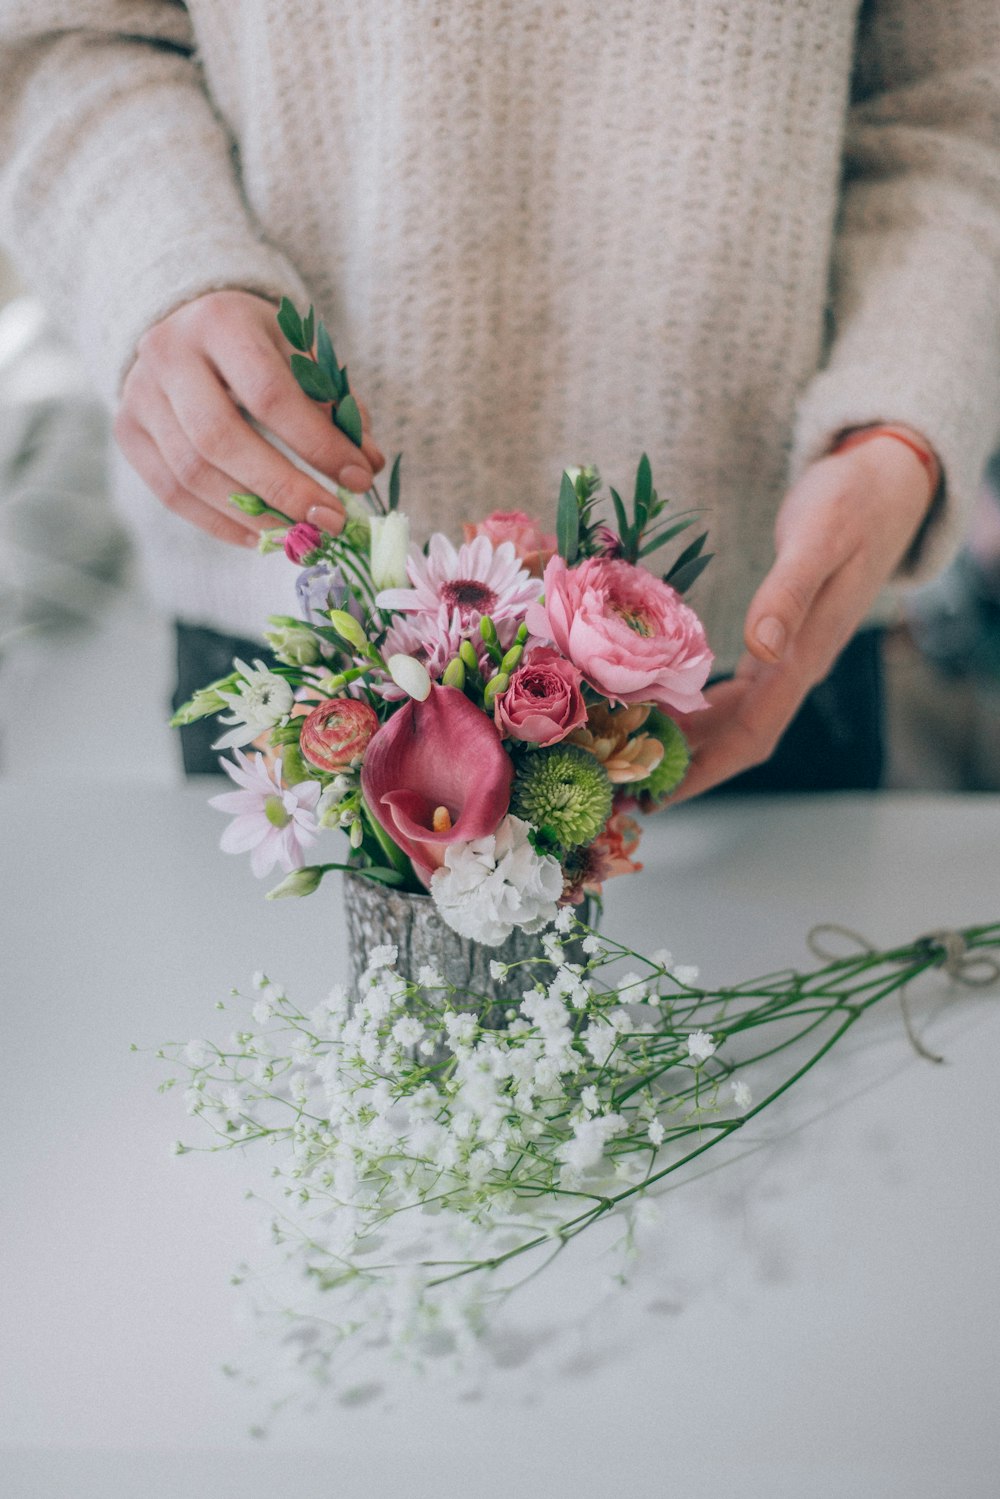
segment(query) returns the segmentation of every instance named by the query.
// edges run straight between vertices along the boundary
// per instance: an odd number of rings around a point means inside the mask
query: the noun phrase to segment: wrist
[[[846,429],[840,433],[831,445],[828,456],[836,455],[868,442],[882,439],[899,444],[908,449],[920,463],[927,478],[928,489],[927,498],[928,505],[938,493],[942,477],[941,465],[932,446],[920,432],[901,423],[879,423],[866,426]]]

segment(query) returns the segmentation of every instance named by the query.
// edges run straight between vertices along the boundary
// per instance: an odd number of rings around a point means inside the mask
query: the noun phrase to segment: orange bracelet
[[[931,448],[921,443],[916,437],[893,426],[880,425],[850,429],[839,438],[830,450],[831,455],[845,451],[875,437],[891,437],[901,442],[913,452],[925,469],[930,480],[932,494],[936,493],[940,480],[941,474],[939,461]]]

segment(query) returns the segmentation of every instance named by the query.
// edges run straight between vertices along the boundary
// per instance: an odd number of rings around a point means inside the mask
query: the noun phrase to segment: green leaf
[[[400,453],[396,457],[391,470],[388,488],[388,507],[390,512],[397,509],[400,496],[400,470],[402,454]]]
[[[674,523],[645,542],[638,555],[644,556],[668,542],[695,523],[696,516],[692,516]]]
[[[667,577],[677,572],[688,563],[701,554],[709,533],[706,531],[701,534],[681,552],[672,565]]]
[[[715,553],[706,553],[693,559],[682,567],[672,571],[667,580],[672,587],[679,593],[683,594],[689,589],[714,557]]]
[[[319,321],[316,339],[316,354],[318,364],[330,380],[335,390],[337,399],[348,393],[342,382],[341,370],[328,332],[324,323]]]
[[[312,399],[322,402],[333,402],[336,398],[336,392],[328,374],[314,361],[299,354],[293,354],[291,358],[292,373],[305,393]]]
[[[302,324],[302,334],[306,353],[312,350],[315,333],[315,316],[314,307],[310,305],[308,313]]]
[[[634,514],[637,530],[640,534],[649,516],[653,495],[651,466],[647,455],[643,452],[638,467],[635,486],[634,505]]]
[[[629,528],[625,507],[618,492],[612,488],[610,491],[615,513],[619,537],[624,544],[628,540]]]
[[[563,472],[557,511],[557,544],[559,553],[568,565],[572,565],[578,555],[580,517],[578,497],[573,482],[568,474]]]
[[[353,395],[347,394],[339,401],[334,414],[334,423],[357,447],[361,446],[363,432],[361,415],[356,401]]]
[[[294,305],[287,297],[283,296],[277,316],[278,324],[287,340],[295,348],[304,352],[309,346],[305,339],[302,321]]]

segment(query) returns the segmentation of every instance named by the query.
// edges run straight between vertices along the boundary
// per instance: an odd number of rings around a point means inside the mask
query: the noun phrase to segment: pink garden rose
[[[537,647],[512,676],[507,689],[496,697],[494,704],[494,720],[501,736],[543,746],[558,742],[587,721],[587,709],[581,691],[581,673],[573,664],[550,648]]]
[[[700,619],[675,590],[644,569],[621,560],[590,558],[571,570],[558,555],[549,560],[544,576],[544,603],[530,606],[524,619],[533,635],[554,642],[557,648],[579,668],[587,682],[614,703],[653,703],[668,711],[689,712],[707,706],[701,690],[709,674],[713,658]]]
[[[508,810],[514,768],[491,719],[459,690],[434,684],[424,702],[410,700],[381,727],[368,746],[361,772],[362,788],[368,807],[388,834],[410,858],[418,875],[427,885],[434,870],[442,865],[449,844],[491,836]]]
[[[558,549],[555,534],[542,532],[538,522],[522,511],[494,511],[484,520],[475,524],[465,523],[463,527],[465,541],[470,543],[476,536],[485,535],[495,547],[509,540],[514,546],[516,554],[532,576],[541,577],[546,564]]]
[[[289,560],[297,565],[302,564],[322,543],[322,534],[317,527],[307,522],[301,522],[292,526],[287,532],[284,539],[284,551]]]

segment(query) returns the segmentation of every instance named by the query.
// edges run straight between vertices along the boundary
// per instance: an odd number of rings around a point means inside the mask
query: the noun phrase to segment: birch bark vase
[[[536,968],[531,961],[543,958],[541,938],[515,930],[501,946],[487,947],[459,935],[442,920],[430,895],[402,893],[353,874],[343,875],[351,979],[356,987],[372,946],[390,944],[397,948],[396,970],[414,983],[422,966],[429,965],[460,992],[468,994],[474,1002],[467,1007],[479,1011],[483,1022],[495,1028],[503,1024],[505,1010],[519,1007],[524,991],[532,987],[540,974],[550,979],[552,970],[547,963]],[[492,979],[489,967],[494,960],[505,964],[526,962],[504,979]]]

